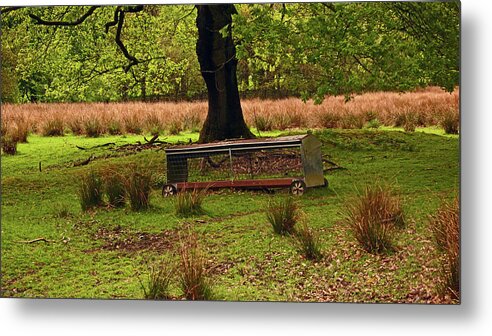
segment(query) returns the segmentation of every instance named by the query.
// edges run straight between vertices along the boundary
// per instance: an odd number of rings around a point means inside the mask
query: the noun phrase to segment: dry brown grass
[[[436,246],[443,254],[442,265],[442,281],[438,289],[439,293],[443,298],[448,295],[455,300],[460,300],[460,210],[458,197],[451,202],[444,202],[435,215],[431,217],[431,228],[434,234],[434,238]]]
[[[280,129],[307,127],[312,128],[360,128],[371,120],[377,119],[382,125],[404,127],[411,132],[414,127],[451,124],[448,120],[452,120],[451,133],[459,128],[459,88],[452,93],[448,93],[438,88],[432,87],[423,90],[405,93],[387,92],[368,93],[355,96],[348,103],[343,96],[327,97],[321,105],[315,105],[311,100],[305,103],[296,98],[290,98],[277,100],[265,99],[246,99],[241,102],[246,122],[253,127],[259,123],[259,119],[267,120],[269,124],[267,128]],[[205,119],[208,107],[205,101],[172,103],[168,102],[150,103],[137,102],[117,103],[97,103],[7,104],[3,106],[2,124],[7,130],[13,132],[15,128],[21,128],[27,131],[42,134],[54,121],[63,123],[65,130],[78,134],[86,133],[84,125],[99,122],[104,133],[157,133],[163,132],[174,133],[184,130],[198,130]]]
[[[399,196],[388,187],[377,183],[365,188],[362,193],[349,200],[343,212],[344,222],[355,238],[364,249],[371,253],[384,253],[393,249],[393,236],[396,228],[403,228],[405,224]]]

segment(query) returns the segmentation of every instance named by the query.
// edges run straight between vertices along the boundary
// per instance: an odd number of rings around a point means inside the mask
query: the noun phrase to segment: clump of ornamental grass
[[[81,135],[84,133],[83,124],[82,120],[78,118],[68,118],[67,123],[66,121],[68,129],[72,132],[73,135]]]
[[[417,117],[415,113],[414,113],[409,112],[404,115],[403,128],[405,132],[409,132],[410,133],[415,132],[416,127],[417,123]]]
[[[137,115],[132,114],[132,115],[125,116],[123,119],[124,126],[126,133],[135,134],[141,134],[142,132],[142,124],[140,120]]]
[[[128,169],[124,178],[124,185],[127,197],[129,201],[130,207],[133,211],[138,211],[148,209],[150,205],[150,197],[152,178],[152,171],[148,168],[140,167],[133,165]]]
[[[154,136],[159,135],[164,132],[164,128],[161,121],[156,113],[150,113],[145,120],[145,131]]]
[[[89,137],[95,138],[100,136],[104,134],[104,129],[99,119],[95,118],[93,119],[87,119],[84,123],[84,128],[86,136]]]
[[[323,127],[324,128],[337,128],[339,125],[341,118],[339,114],[333,111],[326,111],[319,114],[318,113],[318,117],[319,125]]]
[[[363,192],[352,199],[347,204],[343,214],[344,222],[354,237],[365,250],[371,253],[384,253],[393,250],[393,236],[396,229],[404,227],[405,223],[399,198],[388,188],[378,184],[366,187]]]
[[[8,135],[6,136],[2,136],[1,140],[1,144],[2,152],[7,155],[15,155],[17,152],[17,141],[15,141]]]
[[[167,258],[155,263],[149,267],[148,277],[144,285],[141,281],[141,285],[144,293],[144,298],[152,300],[166,300],[172,298],[170,292],[170,286],[175,274],[176,270],[176,266],[173,260],[169,258]]]
[[[281,235],[285,235],[292,234],[296,223],[299,218],[299,208],[297,203],[292,196],[288,196],[277,200],[272,199],[268,204],[266,210],[266,215],[267,219],[272,226],[274,232]]]
[[[112,135],[120,135],[124,132],[122,132],[122,127],[121,123],[117,120],[111,120],[108,124],[107,129],[109,134]]]
[[[27,139],[29,134],[29,126],[28,122],[22,119],[23,120],[18,121],[15,126],[11,129],[10,133],[10,137],[11,137],[13,141],[20,143],[28,143]]]
[[[174,204],[175,206],[175,211],[178,216],[187,217],[203,214],[204,212],[202,205],[204,199],[206,194],[206,190],[200,191],[196,189],[190,191],[186,191],[180,192],[176,195]]]
[[[212,293],[210,281],[207,277],[206,260],[200,247],[198,241],[197,234],[190,229],[182,236],[180,236],[179,249],[180,262],[178,271],[180,288],[182,289],[185,298],[189,300],[208,300],[212,299]]]
[[[362,129],[364,125],[365,120],[363,115],[357,114],[348,113],[344,113],[341,117],[340,121],[341,125],[341,128],[346,129]]]
[[[441,297],[449,296],[454,300],[460,300],[460,231],[459,202],[457,198],[451,202],[444,202],[435,215],[431,217],[431,227],[433,232],[435,244],[437,248],[443,255],[441,270],[443,280],[438,287],[438,292]]]
[[[440,125],[444,130],[446,134],[458,134],[459,132],[459,113],[456,112],[452,110],[448,110],[448,111],[444,113],[440,122]]]
[[[191,112],[185,115],[184,114],[182,121],[183,125],[183,129],[184,129],[190,132],[199,132],[202,124],[199,114]]]
[[[371,119],[366,123],[366,127],[372,129],[377,129],[382,126],[381,125],[380,121],[376,118],[372,119]]]
[[[104,190],[107,197],[108,204],[112,207],[116,208],[125,206],[126,192],[125,185],[123,180],[123,176],[117,173],[113,172],[105,175],[104,178]]]
[[[285,130],[289,128],[290,126],[290,119],[288,115],[284,113],[277,113],[272,116],[272,127],[277,130]]]
[[[182,130],[183,130],[182,126],[181,121],[176,118],[175,118],[171,120],[170,121],[168,125],[167,130],[167,131],[169,135],[179,135]]]
[[[299,250],[305,258],[311,260],[315,261],[321,259],[322,255],[319,237],[318,233],[308,226],[306,220],[301,220],[301,224],[295,231],[295,237]]]
[[[261,115],[254,115],[254,125],[257,130],[261,132],[266,131],[271,131],[273,128],[273,122],[272,118],[268,115],[263,115],[259,114]]]
[[[86,211],[101,205],[103,204],[103,184],[101,179],[99,175],[96,171],[92,170],[87,173],[81,177],[79,188],[79,198],[82,210]]]
[[[64,123],[62,119],[60,118],[55,117],[46,121],[42,127],[41,131],[43,136],[63,136],[64,134]]]
[[[72,214],[70,211],[69,206],[65,203],[56,203],[54,209],[54,217],[59,218],[68,218],[72,216]]]

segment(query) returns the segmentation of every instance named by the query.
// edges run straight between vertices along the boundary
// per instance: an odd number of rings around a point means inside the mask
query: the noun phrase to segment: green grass
[[[5,297],[144,298],[140,280],[148,276],[148,260],[175,256],[179,248],[179,234],[190,224],[199,235],[213,284],[214,298],[218,300],[280,300],[360,302],[437,302],[436,279],[440,270],[439,255],[433,244],[427,216],[434,213],[443,199],[452,199],[459,191],[459,137],[432,131],[405,133],[398,130],[364,130],[329,130],[315,133],[323,143],[323,153],[343,168],[325,174],[331,187],[310,190],[298,201],[311,229],[317,232],[323,256],[319,261],[306,261],[290,237],[275,235],[263,212],[271,196],[260,192],[232,192],[228,190],[209,193],[203,205],[204,213],[192,218],[181,218],[174,213],[174,199],[162,198],[158,188],[151,190],[150,208],[143,212],[133,212],[128,208],[98,208],[86,213],[81,211],[77,194],[79,178],[90,169],[103,169],[108,166],[125,167],[132,163],[152,166],[155,174],[165,175],[165,158],[163,150],[147,150],[128,155],[113,151],[110,146],[88,149],[97,145],[113,142],[119,145],[144,140],[141,135],[88,138],[81,136],[50,137],[30,136],[28,144],[18,144],[18,155],[2,157],[2,290]],[[388,255],[371,255],[360,248],[342,224],[340,211],[343,204],[359,190],[377,180],[389,182],[401,195],[407,226],[395,235],[395,251]],[[181,141],[196,140],[199,134],[182,132],[177,136],[167,136],[166,141]],[[96,157],[89,165],[73,167],[73,163],[92,156]],[[170,296],[178,299],[182,294],[178,285],[171,285]],[[261,132],[262,136],[278,136],[281,132]],[[44,238],[49,241],[25,242],[37,238]],[[283,197],[286,191],[281,191],[272,197]]]

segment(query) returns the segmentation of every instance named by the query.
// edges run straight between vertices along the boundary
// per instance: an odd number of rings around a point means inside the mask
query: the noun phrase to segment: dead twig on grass
[[[55,240],[49,240],[43,237],[41,237],[36,239],[21,241],[14,241],[17,243],[32,244],[30,243],[40,242],[42,241],[47,243],[56,242]]]
[[[97,148],[104,147],[112,145],[116,145],[116,143],[112,142],[108,143],[106,143],[104,144],[98,145],[88,148],[83,147],[76,145],[76,149],[77,148],[81,150],[88,150]]]

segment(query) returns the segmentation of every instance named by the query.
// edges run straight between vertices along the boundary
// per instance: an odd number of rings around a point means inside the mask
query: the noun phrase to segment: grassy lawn
[[[78,136],[50,137],[30,136],[28,144],[18,144],[18,155],[2,157],[2,225],[1,229],[2,285],[3,297],[95,298],[143,299],[142,283],[146,281],[150,263],[164,256],[175,258],[181,229],[190,226],[197,232],[206,258],[215,300],[369,302],[437,302],[436,289],[440,275],[440,254],[434,247],[428,216],[434,213],[442,201],[451,199],[459,193],[459,137],[445,136],[435,129],[406,133],[393,129],[379,130],[328,130],[315,133],[322,142],[324,154],[343,168],[328,172],[329,187],[310,191],[297,200],[309,224],[320,236],[323,258],[316,262],[306,260],[299,252],[292,238],[275,235],[265,216],[265,207],[271,197],[285,197],[286,190],[270,195],[265,193],[223,190],[209,193],[204,200],[205,214],[190,218],[175,216],[173,198],[162,198],[158,186],[165,178],[165,158],[163,150],[145,150],[133,153],[114,151],[115,146],[92,147],[109,143],[120,145],[144,140],[142,136],[109,136],[94,139]],[[376,181],[388,182],[401,196],[407,226],[395,234],[396,251],[375,256],[361,249],[341,221],[341,211],[348,200],[359,190]],[[117,209],[102,208],[82,213],[77,194],[80,176],[90,169],[102,169],[109,166],[122,167],[134,162],[150,165],[154,173],[155,189],[151,192],[150,209],[133,213],[129,208]],[[170,142],[196,140],[198,133],[186,133],[165,138]],[[180,289],[173,282],[171,290],[175,298],[180,298]],[[73,165],[91,156],[95,158],[86,166]],[[263,136],[279,135],[279,132],[262,132]],[[26,242],[41,237],[48,241]]]

